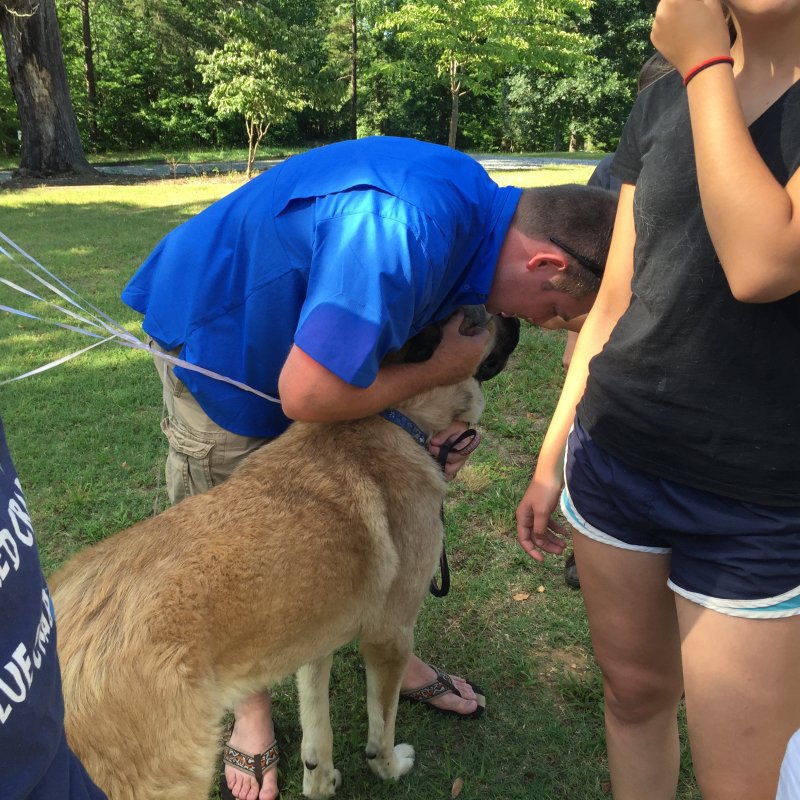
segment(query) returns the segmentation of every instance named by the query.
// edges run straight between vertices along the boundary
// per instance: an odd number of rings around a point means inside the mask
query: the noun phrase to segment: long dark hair
[[[735,26],[732,15],[725,4],[722,4],[722,6],[728,26],[729,30],[730,37],[730,41],[731,47],[737,38],[737,34]]]

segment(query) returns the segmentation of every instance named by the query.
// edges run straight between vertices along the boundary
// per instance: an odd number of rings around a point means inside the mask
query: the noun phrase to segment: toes
[[[258,787],[253,779],[238,770],[230,769],[230,771],[226,769],[226,778],[230,791],[237,800],[261,800],[259,797]],[[265,800],[274,800],[274,796],[265,798]]]
[[[261,791],[257,796],[257,800],[276,800],[279,794],[277,782],[277,770],[273,768],[264,775]]]
[[[461,677],[451,676],[452,681],[462,696],[464,700],[476,701],[476,696],[471,684]]]
[[[242,785],[243,793],[241,796],[241,800],[258,800],[258,796],[259,792],[256,783],[252,780],[246,778]]]
[[[475,712],[478,707],[478,703],[475,698],[469,699],[461,698],[454,694],[450,694],[442,695],[432,700],[431,704],[442,710],[455,712],[462,715],[467,716]]]

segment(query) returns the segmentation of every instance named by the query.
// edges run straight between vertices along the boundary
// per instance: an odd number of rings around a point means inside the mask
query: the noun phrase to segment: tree
[[[590,142],[593,148],[614,150],[623,125],[635,98],[638,71],[650,52],[649,32],[652,21],[652,0],[595,0],[589,15],[575,20],[574,24],[588,41],[587,58],[580,70],[558,71],[537,69],[516,71],[509,82],[509,102],[505,129],[512,149],[564,149],[570,141],[580,144]]]
[[[21,170],[36,174],[48,174],[91,171],[83,150],[68,87],[54,0],[5,0],[0,6],[0,27],[11,85],[19,114],[22,133]]]
[[[328,72],[323,45],[325,30],[319,25],[313,2],[300,5],[288,2],[258,0],[237,3],[234,8],[222,13],[222,23],[227,34],[225,44],[209,53],[198,52],[198,68],[205,82],[212,87],[209,101],[220,116],[243,115],[248,139],[247,177],[250,177],[258,146],[272,124],[286,119],[290,114],[311,105],[342,101],[342,93]]]
[[[80,0],[85,79],[89,114],[88,119],[90,140],[93,145],[97,144],[98,134],[96,115],[97,107],[97,94],[92,37],[91,30],[90,0]]]
[[[572,26],[565,26],[568,12],[585,15],[589,0],[444,0],[409,0],[396,10],[386,15],[385,24],[402,39],[416,42],[433,55],[437,74],[447,83],[451,104],[448,144],[455,148],[459,117],[459,99],[465,92],[482,93],[491,92],[508,69],[519,64],[531,66],[564,66],[581,60],[586,41]]]

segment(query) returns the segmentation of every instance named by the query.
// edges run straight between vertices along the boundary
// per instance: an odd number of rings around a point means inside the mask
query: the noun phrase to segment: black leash
[[[442,444],[439,450],[437,461],[444,472],[447,460],[451,452],[468,454],[476,449],[480,441],[480,437],[475,429],[469,428],[451,442]],[[449,592],[450,586],[450,571],[443,537],[442,549],[440,561],[441,584],[437,583],[436,575],[432,578],[429,589],[430,593],[437,598],[446,596]],[[440,511],[444,531],[444,503]],[[467,443],[458,449],[457,445],[465,441]]]

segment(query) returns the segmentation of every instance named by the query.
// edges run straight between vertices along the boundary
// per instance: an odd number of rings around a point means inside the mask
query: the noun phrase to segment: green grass
[[[456,777],[465,781],[460,800],[591,800],[608,796],[608,776],[604,752],[600,677],[594,662],[580,593],[564,586],[561,558],[550,557],[540,566],[524,555],[514,540],[514,508],[524,489],[561,386],[564,334],[526,327],[511,366],[487,386],[487,410],[481,424],[484,442],[452,487],[446,510],[447,543],[454,583],[447,599],[426,599],[417,632],[417,650],[424,658],[481,684],[488,694],[488,714],[478,722],[444,718],[418,706],[400,705],[397,738],[416,747],[417,766],[396,784],[383,784],[371,775],[363,755],[367,721],[364,705],[364,674],[354,646],[346,647],[335,660],[331,689],[335,758],[345,780],[338,796],[352,800],[447,799]],[[165,506],[162,473],[165,445],[158,427],[161,414],[160,385],[149,357],[139,352],[105,345],[42,375],[0,387],[0,410],[37,531],[44,566],[48,573],[72,553]],[[156,181],[135,186],[85,186],[46,188],[0,192],[2,231],[78,292],[135,333],[140,319],[119,301],[118,294],[132,272],[164,233],[239,184],[230,178]],[[83,337],[4,313],[0,318],[0,381],[87,345]],[[295,800],[301,796],[300,734],[293,683],[289,680],[275,689],[275,717],[284,754],[280,765],[282,797]],[[498,174],[500,182],[534,185],[586,179],[587,167]],[[698,799],[685,753],[679,800]],[[0,286],[0,303],[40,311],[38,307]],[[32,283],[3,258],[0,275],[28,286]]]

